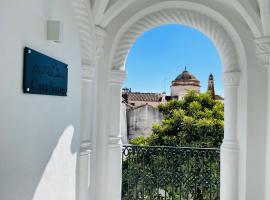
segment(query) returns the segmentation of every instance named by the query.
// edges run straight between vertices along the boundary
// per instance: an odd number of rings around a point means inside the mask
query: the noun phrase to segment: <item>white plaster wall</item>
[[[265,166],[266,168],[265,155],[266,148],[267,112],[266,106],[267,104],[267,86],[268,80],[267,73],[267,69],[259,66],[256,62],[255,56],[252,47],[252,43],[246,42],[247,47],[248,67],[249,69],[247,75],[248,82],[247,83],[247,113],[246,120],[247,118],[246,145],[246,200],[261,199],[269,200],[265,196]],[[241,124],[243,119],[241,117],[239,120]],[[248,38],[249,36],[247,33],[244,37]],[[239,171],[242,171],[241,167]],[[240,141],[242,137],[240,136]]]
[[[140,136],[149,137],[151,133],[153,123],[160,123],[162,119],[162,115],[158,109],[148,105],[146,105],[136,109],[128,111],[127,114],[128,137],[130,139]]]
[[[79,39],[70,1],[62,0],[29,0],[25,1],[11,0],[0,0],[0,7],[0,96],[0,192],[0,200],[58,200],[62,199],[69,200],[75,199],[76,191],[76,163],[79,146],[80,124],[80,54]],[[22,93],[23,61],[23,46],[28,46],[52,57],[61,60],[69,65],[68,96],[64,97],[26,94]],[[60,20],[64,25],[64,37],[63,42],[58,44],[46,40],[46,19]]]

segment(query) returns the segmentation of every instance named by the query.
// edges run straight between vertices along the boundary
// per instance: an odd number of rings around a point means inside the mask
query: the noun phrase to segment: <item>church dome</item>
[[[178,75],[174,81],[193,81],[197,82],[198,80],[196,77],[185,69],[180,75]]]
[[[172,86],[193,86],[200,87],[200,81],[192,74],[186,70],[186,67],[185,69],[181,74],[177,76],[175,80],[172,81]]]

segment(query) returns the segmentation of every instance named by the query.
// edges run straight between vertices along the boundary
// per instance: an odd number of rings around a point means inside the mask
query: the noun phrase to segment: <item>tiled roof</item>
[[[223,97],[219,95],[215,95],[215,100],[224,100],[224,98]]]
[[[128,92],[126,93],[122,93],[122,95],[123,99],[121,99],[127,103],[131,101],[137,101],[154,102],[161,102],[162,98],[162,94],[160,93],[148,93],[132,92]],[[167,96],[165,97],[166,101],[170,101],[172,99],[177,99],[177,97]],[[215,95],[215,100],[224,100],[224,98],[223,97],[219,95]]]
[[[130,100],[131,101],[138,101],[155,102],[161,102],[162,96],[162,94],[158,93],[146,93],[134,92],[131,92],[123,94],[123,97],[125,94],[127,99],[129,103]]]
[[[185,69],[180,75],[178,75],[174,81],[185,81],[183,82],[187,81],[190,81],[199,82],[197,78],[192,74]]]
[[[148,104],[144,104],[136,107],[132,107],[128,110],[126,111],[131,111],[144,107],[152,107],[154,109],[158,109]]]

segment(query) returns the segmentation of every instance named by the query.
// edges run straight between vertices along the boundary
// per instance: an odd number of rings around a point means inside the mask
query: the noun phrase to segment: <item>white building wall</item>
[[[129,101],[129,104],[136,107],[146,105],[146,104],[150,105],[154,107],[159,107],[157,106],[161,104],[161,102],[156,102],[152,101],[154,102],[146,101]]]
[[[198,86],[189,86],[179,85],[177,86],[171,86],[171,96],[178,96],[179,99],[183,99],[183,97],[187,95],[188,91],[195,90],[193,91],[200,92],[200,87]]]
[[[62,0],[29,0],[25,1],[11,0],[1,0],[0,5],[0,82],[0,177],[0,200],[74,200],[76,193],[76,163],[79,146],[80,124],[80,52],[78,31],[73,18],[73,13],[70,1]],[[52,57],[69,64],[68,85],[68,97],[23,94],[22,90],[23,64],[23,49],[26,45]],[[62,44],[46,41],[46,23],[47,19],[60,20],[64,25],[64,35]]]
[[[120,112],[121,116],[119,117],[121,117],[120,121],[121,125],[121,132],[122,140],[122,144],[128,144],[127,131],[127,120],[126,105],[125,103],[121,103],[121,114]]]
[[[161,113],[158,108],[155,108],[149,105],[145,105],[143,106],[127,112],[127,118],[128,134],[128,138],[131,139],[140,136],[149,137],[151,133],[153,123],[160,123],[162,119],[163,118]]]

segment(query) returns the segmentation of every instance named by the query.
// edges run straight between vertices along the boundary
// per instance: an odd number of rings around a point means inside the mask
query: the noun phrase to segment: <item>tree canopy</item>
[[[197,94],[195,91],[190,91],[184,98],[183,100],[174,99],[164,104],[159,105],[159,109],[162,113],[164,118],[160,124],[154,124],[152,128],[152,134],[147,138],[141,137],[135,138],[130,141],[131,144],[139,145],[162,146],[181,146],[192,147],[215,148],[219,148],[223,139],[224,127],[224,104],[221,102],[213,99],[209,92]]]

